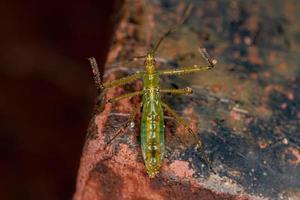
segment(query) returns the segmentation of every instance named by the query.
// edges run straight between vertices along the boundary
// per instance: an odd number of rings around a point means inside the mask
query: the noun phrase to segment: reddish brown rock
[[[230,180],[211,173],[208,179],[194,177],[195,173],[194,167],[187,161],[166,159],[160,173],[156,178],[152,179],[148,177],[141,155],[141,150],[136,139],[137,129],[132,131],[127,131],[122,139],[117,139],[105,149],[105,137],[114,133],[111,127],[114,123],[109,121],[110,116],[112,109],[112,105],[106,105],[103,111],[95,116],[90,124],[87,140],[83,150],[74,200],[98,200],[107,199],[111,200],[118,199],[205,199],[250,199],[245,195],[238,194],[243,190]],[[122,140],[126,141],[124,144]]]
[[[220,61],[214,70],[181,78],[172,77],[167,81],[163,77],[162,82],[163,87],[180,88],[192,85],[194,94],[183,98],[164,95],[165,101],[189,122],[190,127],[205,144],[205,151],[211,159],[216,174],[212,173],[202,161],[203,155],[194,149],[195,139],[184,133],[184,129],[175,123],[173,118],[166,113],[165,119],[166,125],[165,129],[166,155],[162,169],[156,178],[150,179],[146,172],[141,153],[139,137],[140,115],[137,116],[135,127],[127,130],[104,149],[105,144],[126,121],[130,112],[141,101],[140,97],[120,101],[113,105],[98,103],[96,111],[91,121],[81,160],[74,200],[99,199],[219,199],[271,199],[296,197],[298,193],[299,155],[299,99],[300,77],[294,73],[280,73],[285,71],[294,72],[298,59],[289,59],[289,65],[278,67],[285,59],[282,54],[265,48],[279,45],[283,50],[288,43],[281,33],[274,34],[274,21],[270,18],[250,14],[255,10],[262,10],[266,8],[264,4],[241,1],[219,4],[215,0],[197,4],[194,0],[197,7],[190,20],[184,28],[164,41],[156,57],[160,68],[168,68],[186,66],[201,62],[197,57],[198,47],[204,47]],[[125,13],[116,34],[116,38],[107,61],[106,81],[114,80],[137,71],[142,62],[133,62],[129,64],[125,60],[134,55],[142,55],[149,50],[151,38],[157,39],[170,25],[175,23],[186,4],[174,1],[164,4],[146,3],[140,0],[136,6],[125,5]],[[113,88],[102,94],[99,101],[142,88],[141,82],[135,82],[122,87]],[[275,13],[281,13],[282,6],[271,7]],[[220,17],[219,8],[233,8],[222,12],[225,16]],[[261,22],[266,22],[264,28],[260,27]],[[199,22],[203,23],[203,27],[199,28]],[[122,66],[117,69],[116,63]]]

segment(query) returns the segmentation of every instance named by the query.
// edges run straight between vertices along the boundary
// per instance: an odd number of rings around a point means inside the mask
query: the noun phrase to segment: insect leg
[[[161,75],[182,75],[192,73],[203,71],[204,71],[214,68],[210,66],[199,66],[195,65],[191,67],[186,67],[178,69],[168,70],[160,70],[157,72]]]
[[[104,148],[105,150],[107,146],[117,137],[122,133],[130,126],[132,126],[132,123],[134,123],[135,118],[139,110],[140,110],[143,103],[141,102],[137,107],[133,109],[130,115],[129,120],[124,124],[126,125],[124,125],[116,131],[113,137],[109,139],[109,140],[106,144]]]
[[[92,68],[92,71],[95,85],[97,89],[97,93],[100,94],[101,90],[103,87],[100,75],[99,69],[95,58],[93,57],[89,58],[88,59]]]
[[[95,84],[99,93],[100,93],[101,90],[108,88],[117,86],[126,84],[134,81],[142,77],[144,73],[145,72],[138,72],[132,75],[127,76],[111,82],[106,83],[102,83],[100,76],[100,73],[95,58],[91,57],[92,58],[88,58],[93,71],[94,79]]]
[[[142,78],[142,77],[144,73],[145,72],[138,72],[132,75],[127,76],[111,82],[105,83],[103,85],[103,89],[106,88],[114,87],[117,86],[126,84],[134,81],[140,78]]]
[[[179,94],[189,94],[193,93],[192,89],[189,87],[185,87],[187,88],[179,89],[160,89],[160,92],[163,93]]]
[[[118,101],[126,98],[130,98],[134,96],[140,95],[144,94],[143,93],[142,89],[141,91],[137,91],[135,92],[129,93],[115,97],[107,100],[106,103],[114,103]]]
[[[160,70],[157,72],[161,75],[182,75],[192,73],[209,70],[210,69],[214,68],[217,62],[215,59],[211,59],[208,54],[206,50],[203,48],[199,48],[199,51],[200,53],[206,61],[207,61],[208,65],[201,66],[195,65],[193,66],[176,69],[168,70]]]
[[[203,156],[203,160],[205,163],[210,169],[214,174],[216,172],[213,170],[211,161],[208,158],[204,151],[204,144],[199,140],[197,136],[184,120],[170,107],[166,104],[162,102],[162,106],[174,117],[178,124],[183,125],[183,126],[193,138],[194,138],[196,142],[197,140],[196,149],[200,151]]]

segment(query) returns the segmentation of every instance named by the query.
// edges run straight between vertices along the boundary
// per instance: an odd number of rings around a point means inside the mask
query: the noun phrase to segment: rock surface
[[[113,105],[109,104],[104,105],[103,100],[117,96],[127,91],[134,91],[142,88],[142,82],[138,81],[123,87],[116,87],[101,94],[95,114],[90,124],[79,170],[75,200],[98,199],[249,199],[298,199],[300,192],[299,144],[300,110],[300,76],[298,68],[300,58],[296,56],[299,52],[299,27],[288,27],[288,23],[294,24],[298,6],[293,7],[293,1],[279,1],[271,8],[265,2],[250,1],[193,1],[194,8],[187,22],[175,33],[165,40],[157,54],[159,68],[174,68],[204,62],[199,55],[198,48],[205,47],[219,62],[214,70],[184,77],[163,77],[161,83],[164,88],[181,88],[191,85],[194,91],[194,95],[178,97],[165,95],[164,99],[189,122],[191,128],[195,131],[205,144],[207,153],[212,161],[216,174],[211,173],[201,161],[202,155],[193,148],[195,143],[181,126],[177,126],[173,118],[166,115],[166,128],[165,133],[167,150],[165,162],[158,177],[150,179],[146,173],[141,154],[139,138],[139,129],[140,115],[137,115],[136,126],[127,130],[104,150],[106,143],[120,126],[127,121],[130,111],[140,103],[140,96],[120,101]],[[122,67],[115,67],[115,60],[123,61],[133,55],[140,55],[146,52],[150,42],[156,39],[173,24],[177,21],[187,5],[176,1],[167,1],[146,3],[140,0],[133,6],[125,5],[123,18],[116,33],[116,38],[109,56],[105,80],[110,81],[133,73],[139,69],[140,64],[121,62]]]

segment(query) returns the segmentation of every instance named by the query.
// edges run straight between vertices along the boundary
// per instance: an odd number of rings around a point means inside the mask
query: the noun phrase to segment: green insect
[[[161,100],[161,93],[182,94],[192,94],[192,89],[188,87],[183,89],[162,89],[159,82],[160,76],[169,75],[181,75],[213,69],[217,61],[210,59],[205,49],[200,49],[200,52],[206,60],[208,64],[204,66],[200,66],[196,65],[172,70],[156,70],[155,54],[163,39],[178,28],[173,28],[166,32],[155,45],[154,48],[144,55],[133,58],[134,59],[144,58],[146,71],[138,72],[132,75],[107,83],[102,83],[95,58],[89,58],[89,60],[93,69],[94,78],[96,85],[99,90],[107,89],[113,87],[123,85],[134,81],[138,79],[143,79],[143,90],[125,94],[105,101],[108,103],[113,103],[125,98],[130,98],[139,95],[143,95],[142,102],[131,113],[128,121],[125,126],[118,130],[116,134],[109,140],[108,144],[127,128],[133,124],[137,113],[142,108],[141,133],[141,145],[142,153],[148,175],[151,178],[155,177],[159,172],[163,162],[165,148],[164,135],[164,109],[172,115],[179,124],[183,125],[186,131],[192,135],[197,143],[196,148],[203,152],[203,145],[196,135],[189,127],[187,123],[171,108]],[[213,171],[209,160],[204,154],[203,159],[212,171]],[[182,24],[191,9],[191,6],[189,6],[180,24]]]

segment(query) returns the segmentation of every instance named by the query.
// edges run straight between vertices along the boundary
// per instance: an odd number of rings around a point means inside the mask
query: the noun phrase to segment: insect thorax
[[[157,87],[159,86],[159,77],[157,73],[150,74],[146,73],[143,78],[144,86],[144,88]]]
[[[152,74],[156,72],[153,71],[155,71],[155,67],[156,61],[155,63],[154,55],[152,53],[148,53],[146,56],[145,63],[146,70],[148,74]]]
[[[159,77],[157,73],[153,73],[155,74],[145,74],[144,77],[144,102],[151,101],[159,101],[160,99],[159,82]]]

